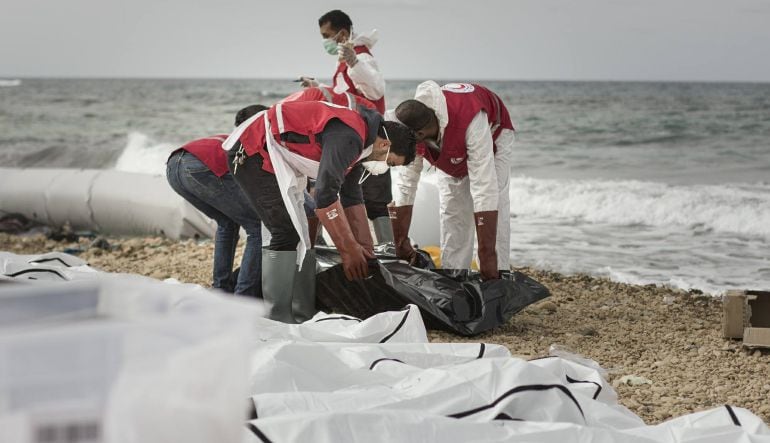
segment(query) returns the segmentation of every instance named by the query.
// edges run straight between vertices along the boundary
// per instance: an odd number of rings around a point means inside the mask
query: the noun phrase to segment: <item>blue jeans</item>
[[[171,155],[167,163],[167,179],[171,187],[181,196],[201,212],[217,222],[215,241],[212,287],[250,296],[261,296],[261,222],[259,216],[230,173],[218,178],[204,163],[182,149]],[[237,279],[233,287],[232,270],[236,247],[239,239],[239,227],[243,227],[247,234],[246,244]]]

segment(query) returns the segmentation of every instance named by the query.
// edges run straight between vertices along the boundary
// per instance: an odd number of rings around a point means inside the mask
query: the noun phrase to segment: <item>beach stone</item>
[[[538,307],[542,310],[548,313],[552,313],[556,312],[558,308],[556,304],[553,302],[549,300],[539,303]]]

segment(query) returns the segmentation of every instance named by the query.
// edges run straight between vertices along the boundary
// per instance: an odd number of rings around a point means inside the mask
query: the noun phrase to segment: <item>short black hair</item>
[[[319,18],[318,22],[318,26],[321,27],[328,22],[333,29],[337,31],[344,29],[350,32],[352,27],[352,22],[350,18],[347,14],[340,10],[333,10],[326,13]]]
[[[435,116],[435,112],[423,103],[417,100],[411,99],[403,102],[397,106],[395,110],[396,118],[401,122],[414,131],[418,131],[426,127],[431,122],[431,118]]]
[[[235,120],[235,126],[238,126],[242,123],[247,120],[254,115],[260,112],[268,109],[268,107],[259,104],[255,104],[243,108],[236,113]]]
[[[416,136],[414,132],[406,126],[400,123],[392,121],[383,121],[378,131],[378,137],[385,138],[385,131],[387,131],[387,137],[391,143],[390,151],[396,154],[404,157],[404,165],[407,165],[414,161],[416,154]]]

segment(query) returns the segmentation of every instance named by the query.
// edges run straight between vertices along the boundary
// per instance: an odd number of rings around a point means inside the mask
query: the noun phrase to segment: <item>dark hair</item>
[[[384,128],[391,143],[390,151],[396,154],[404,157],[404,165],[408,165],[415,159],[416,151],[416,136],[414,132],[406,126],[400,123],[392,121],[383,121],[378,131],[378,137],[385,138]]]
[[[333,10],[326,13],[319,18],[318,22],[318,26],[321,27],[327,22],[330,24],[331,28],[337,31],[344,29],[350,32],[352,26],[352,22],[350,18],[347,14],[340,10]]]
[[[268,109],[268,107],[256,104],[245,107],[238,111],[235,117],[235,126],[238,126],[242,123],[247,120],[254,115],[260,112]]]
[[[434,111],[418,100],[411,99],[403,102],[396,107],[395,112],[397,119],[414,131],[418,131],[426,127],[431,122],[431,118],[436,115]]]

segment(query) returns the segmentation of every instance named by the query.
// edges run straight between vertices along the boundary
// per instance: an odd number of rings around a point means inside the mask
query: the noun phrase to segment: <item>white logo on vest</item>
[[[469,93],[474,91],[475,89],[474,85],[466,83],[451,83],[444,85],[441,89],[445,91],[456,93]]]
[[[454,165],[457,165],[463,162],[465,158],[466,157],[459,157],[455,158],[450,158],[450,162]]]

